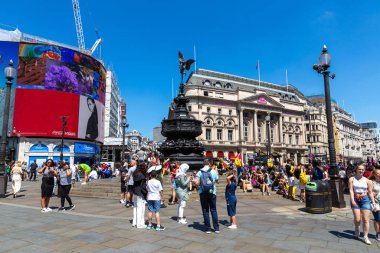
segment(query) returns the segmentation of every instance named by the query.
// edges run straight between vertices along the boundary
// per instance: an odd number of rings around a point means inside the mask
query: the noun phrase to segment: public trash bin
[[[307,183],[305,187],[306,189],[306,211],[310,213],[316,214],[320,214],[332,212],[332,204],[331,189],[329,184],[327,181],[317,180],[315,181],[311,181]]]

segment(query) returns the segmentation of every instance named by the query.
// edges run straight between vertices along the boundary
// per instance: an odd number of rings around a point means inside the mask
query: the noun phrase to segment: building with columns
[[[185,86],[185,94],[189,99],[188,108],[190,115],[203,122],[203,134],[197,138],[205,145],[206,156],[233,158],[240,151],[245,162],[246,162],[260,155],[266,155],[269,151],[271,156],[282,162],[287,158],[292,158],[296,163],[307,162],[308,150],[305,139],[305,128],[304,119],[307,108],[307,100],[303,94],[293,86],[283,86],[232,75],[203,69],[199,69],[190,75]]]

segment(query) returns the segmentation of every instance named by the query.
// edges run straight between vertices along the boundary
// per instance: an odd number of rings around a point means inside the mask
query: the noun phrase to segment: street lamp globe
[[[10,60],[9,65],[9,66],[4,69],[4,73],[6,78],[9,80],[13,80],[16,74],[16,70],[13,66],[13,60]]]
[[[270,121],[270,116],[268,114],[265,118],[266,121]]]
[[[325,66],[330,66],[331,58],[332,58],[330,54],[328,54],[326,45],[324,45],[323,48],[322,53],[319,58],[320,65]]]

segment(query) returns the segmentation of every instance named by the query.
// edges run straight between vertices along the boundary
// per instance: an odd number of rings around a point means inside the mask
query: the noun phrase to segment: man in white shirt
[[[128,186],[127,187],[127,200],[125,205],[127,208],[132,207],[134,207],[134,204],[132,199],[133,197],[133,185],[134,183],[133,178],[133,174],[136,169],[136,162],[135,160],[131,160],[130,164],[130,168],[128,169],[128,173],[124,181],[127,182]]]

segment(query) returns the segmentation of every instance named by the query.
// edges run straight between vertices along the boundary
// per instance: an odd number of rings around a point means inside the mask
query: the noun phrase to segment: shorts
[[[380,210],[376,212],[372,212],[374,217],[374,221],[376,222],[380,222]]]
[[[175,179],[171,179],[172,189],[176,189],[177,188],[176,184],[176,180]]]
[[[371,206],[369,197],[367,195],[363,197],[362,197],[361,201],[355,200],[355,203],[358,205],[355,207],[353,207],[351,202],[351,208],[354,209],[366,210],[370,210],[372,209]]]
[[[236,198],[235,200],[231,200],[227,201],[227,210],[228,216],[236,216],[236,205],[237,203]]]
[[[133,192],[133,185],[128,185],[128,190],[129,194],[131,192]]]
[[[121,192],[124,193],[127,191],[127,187],[126,187],[125,183],[121,182]]]
[[[160,211],[161,205],[161,201],[159,200],[149,200],[147,201],[148,207],[148,211],[150,212],[154,212],[159,213]]]

